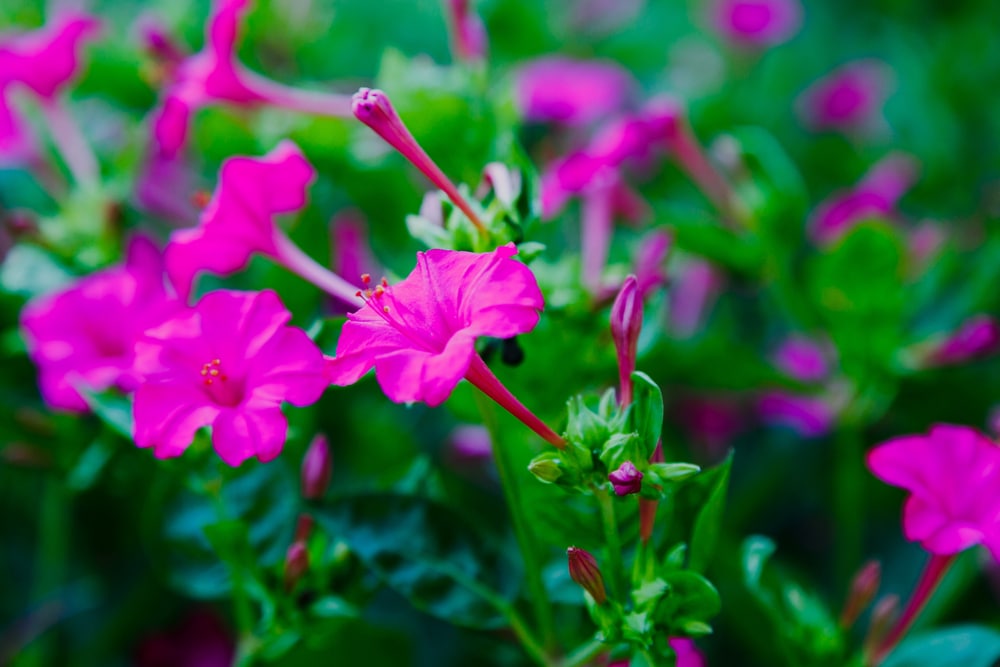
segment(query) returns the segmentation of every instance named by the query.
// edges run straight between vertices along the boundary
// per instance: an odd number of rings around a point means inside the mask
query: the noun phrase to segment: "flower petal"
[[[272,460],[281,452],[287,432],[287,421],[279,407],[266,410],[224,410],[218,415],[213,424],[212,442],[215,450],[226,463],[234,467],[238,466],[250,457],[257,456],[262,463]]]
[[[159,458],[179,456],[191,443],[197,430],[212,423],[220,411],[219,407],[209,402],[196,386],[176,383],[153,384],[145,383],[136,392],[133,408],[135,441],[138,447],[153,447],[155,455]]]

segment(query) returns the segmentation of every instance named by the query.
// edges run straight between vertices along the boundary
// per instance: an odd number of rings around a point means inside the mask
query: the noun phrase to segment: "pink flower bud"
[[[879,588],[881,577],[881,567],[878,561],[873,560],[866,563],[858,572],[852,581],[847,599],[840,618],[840,625],[846,629],[851,627],[865,608],[869,605],[874,598]]]
[[[284,581],[286,590],[292,590],[301,577],[309,568],[309,558],[308,551],[304,542],[300,541],[295,541],[288,549],[286,553],[284,569]]]
[[[631,461],[626,461],[616,470],[608,475],[617,496],[621,496],[638,493],[641,489],[641,482],[644,474],[638,470]]]
[[[875,605],[872,612],[868,632],[863,644],[863,652],[866,657],[865,664],[872,664],[871,660],[882,641],[886,636],[898,617],[900,599],[894,593],[881,598]]]
[[[297,542],[303,542],[308,539],[312,531],[315,522],[312,516],[308,514],[300,514],[297,520],[294,539]]]
[[[326,437],[320,434],[314,438],[303,458],[301,470],[302,496],[307,499],[319,499],[324,495],[329,484],[332,471],[332,461]]]
[[[611,328],[618,358],[621,390],[620,403],[624,406],[632,402],[632,389],[631,374],[636,369],[637,344],[642,325],[642,304],[638,289],[638,281],[634,275],[630,275],[626,279],[611,309]]]
[[[599,606],[604,604],[607,599],[603,578],[597,563],[593,556],[585,550],[570,546],[567,550],[570,577],[589,594]]]
[[[993,317],[986,315],[977,315],[967,320],[938,347],[929,354],[928,363],[935,366],[956,364],[995,353],[1000,347],[1000,324]]]

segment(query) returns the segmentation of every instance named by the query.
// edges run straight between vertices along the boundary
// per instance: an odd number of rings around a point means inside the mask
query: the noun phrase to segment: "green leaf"
[[[689,552],[689,568],[699,572],[704,572],[712,558],[722,525],[730,472],[733,456],[731,451],[724,462],[694,478],[687,487],[699,484],[704,492],[702,504],[697,512],[692,531]]]
[[[892,652],[882,664],[883,667],[993,667],[1000,658],[1000,631],[994,628],[974,625],[963,625],[939,629],[907,638]]]
[[[50,254],[38,247],[25,243],[17,243],[9,252],[0,266],[0,289],[6,292],[31,297],[51,292],[68,285],[74,280],[74,276]]]
[[[645,455],[641,460],[646,462],[653,453],[660,439],[663,425],[664,410],[662,393],[659,387],[649,376],[642,372],[637,371],[632,373],[631,377],[633,384],[633,400],[629,414],[629,429],[639,434],[640,444]]]
[[[637,608],[644,608],[653,606],[668,590],[668,585],[662,578],[658,578],[651,581],[644,582],[639,588],[633,590],[632,595],[633,600]]]
[[[497,553],[488,550],[482,535],[460,515],[445,506],[421,498],[384,494],[373,494],[340,498],[317,507],[315,515],[325,531],[345,541],[362,561],[390,587],[420,609],[457,625],[475,628],[493,628],[503,625],[504,619],[496,605],[505,603],[496,591],[500,581]]]
[[[672,631],[684,628],[687,623],[698,623],[706,625],[709,620],[718,614],[721,609],[721,602],[718,592],[710,582],[698,573],[688,570],[668,572],[664,576],[670,594],[662,597],[656,611],[657,622]]]

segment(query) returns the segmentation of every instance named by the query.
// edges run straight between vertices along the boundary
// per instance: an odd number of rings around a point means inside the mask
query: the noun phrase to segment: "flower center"
[[[201,367],[200,374],[207,392],[215,402],[228,407],[235,406],[242,402],[243,394],[241,383],[233,380],[225,373],[220,358],[215,358]]]
[[[409,311],[404,305],[394,299],[387,280],[383,277],[374,288],[370,287],[372,280],[370,274],[365,273],[360,277],[365,288],[356,292],[356,296],[362,298],[367,305],[387,323],[413,342],[416,347],[434,353],[440,352],[443,346],[438,343],[422,323],[413,321],[407,321],[406,316]]]
[[[203,365],[200,373],[203,377],[203,381],[205,385],[211,385],[217,380],[221,382],[226,382],[229,378],[221,371],[221,360],[217,358]]]

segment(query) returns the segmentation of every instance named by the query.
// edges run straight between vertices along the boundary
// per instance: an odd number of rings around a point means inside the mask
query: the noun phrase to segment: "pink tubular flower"
[[[183,619],[173,626],[142,639],[135,652],[133,664],[137,667],[229,667],[236,656],[236,642],[231,632],[214,612],[207,608],[187,612]]]
[[[280,406],[285,401],[297,406],[309,405],[319,398],[327,384],[322,353],[303,331],[286,325],[291,316],[274,292],[249,293],[217,290],[204,296],[194,307],[147,331],[137,344],[137,368],[144,378],[136,393],[133,412],[136,444],[141,447],[152,447],[157,458],[177,457],[187,448],[199,428],[211,425],[214,449],[227,464],[235,467],[254,455],[263,463],[277,457],[284,443],[287,423]]]
[[[522,68],[518,74],[517,87],[517,103],[523,117],[530,122],[554,122],[570,125],[584,125],[621,108],[627,100],[634,86],[631,76],[617,64],[605,61],[581,61],[558,56],[550,56],[535,60]]]
[[[1000,448],[995,441],[969,427],[940,424],[932,427],[928,434],[897,437],[874,448],[867,456],[868,467],[877,478],[889,484],[903,488],[910,493],[904,508],[903,525],[907,539],[920,542],[924,549],[935,555],[954,554],[977,544],[985,545],[996,559],[1000,559],[1000,464]]]
[[[638,281],[634,275],[630,275],[626,279],[611,308],[611,329],[618,360],[620,380],[620,390],[619,401],[622,406],[631,405],[633,389],[631,375],[635,370],[636,366],[638,338],[641,332],[643,315],[642,296],[638,290]]]
[[[449,11],[449,19],[452,35],[452,51],[456,59],[466,62],[478,62],[484,60],[487,50],[487,34],[481,18],[471,6],[473,0],[446,0]]]
[[[801,94],[796,103],[797,112],[803,124],[812,130],[834,130],[844,132],[864,130],[879,122],[881,111],[891,87],[892,73],[887,64],[874,60],[864,60],[846,64],[834,70],[813,84]]]
[[[101,391],[113,387],[126,391],[135,390],[140,380],[134,368],[135,357],[134,344],[144,330],[160,321],[180,304],[165,289],[160,254],[151,241],[137,236],[130,242],[125,265],[111,267],[82,278],[67,289],[32,300],[22,311],[21,320],[30,357],[39,368],[39,386],[45,402],[53,408],[81,412],[89,409],[79,390],[86,389]]]
[[[207,271],[226,276],[245,267],[251,254],[260,253],[268,256],[346,302],[356,303],[356,287],[320,266],[295,246],[274,222],[276,214],[295,212],[305,206],[307,189],[316,173],[296,145],[286,140],[263,158],[241,157],[228,158],[222,165],[218,186],[202,215],[198,228],[174,231],[166,250],[166,269],[182,298],[189,298],[197,272]]]
[[[715,0],[710,7],[710,24],[715,31],[727,40],[741,46],[765,47],[778,45],[789,40],[799,31],[802,21],[802,8],[798,0]]]
[[[869,217],[890,218],[895,216],[897,202],[914,184],[920,167],[913,158],[902,154],[892,154],[877,162],[852,190],[835,194],[819,205],[813,212],[807,224],[810,235],[818,245],[827,246],[838,240],[858,223]]]
[[[206,42],[203,50],[184,61],[176,68],[175,77],[153,119],[153,135],[159,150],[170,158],[185,144],[191,115],[194,110],[215,102],[226,102],[243,106],[266,104],[301,112],[343,117],[350,114],[349,99],[345,96],[313,92],[287,87],[248,70],[236,58],[235,49],[240,21],[252,0],[215,0],[206,32]]]
[[[417,266],[406,279],[390,287],[386,281],[365,291],[366,304],[347,317],[329,370],[332,383],[343,387],[355,383],[373,367],[381,388],[392,401],[402,403],[422,401],[434,407],[446,400],[463,376],[554,445],[562,447],[562,439],[530,413],[496,379],[474,349],[477,336],[507,338],[530,331],[537,324],[544,302],[534,276],[528,267],[513,259],[517,251],[512,243],[487,253],[434,250],[417,253]]]
[[[100,25],[96,18],[83,14],[73,14],[63,15],[40,30],[0,41],[0,91],[14,82],[31,89],[39,98],[52,99],[72,80],[79,68],[79,51],[84,40],[93,37]]]

